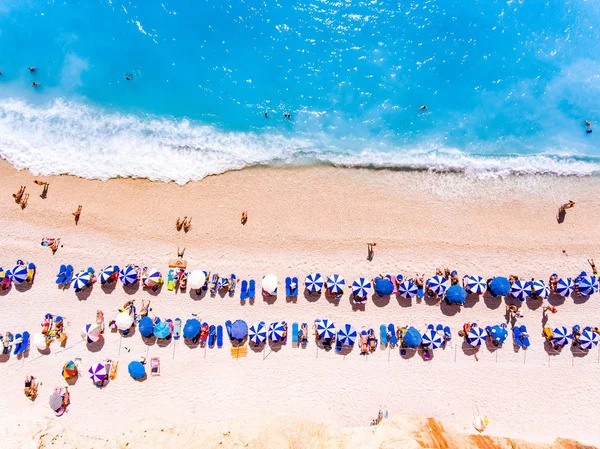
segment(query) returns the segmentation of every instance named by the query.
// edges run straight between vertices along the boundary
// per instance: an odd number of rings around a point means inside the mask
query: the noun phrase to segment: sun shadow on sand
[[[303,293],[304,298],[309,302],[313,303],[319,300],[321,296],[321,293],[317,294],[311,294],[305,289]]]
[[[79,292],[76,292],[75,294],[79,301],[87,300],[89,298],[92,292],[93,288],[93,286],[90,286]]]
[[[116,282],[113,282],[109,283],[101,284],[100,289],[106,294],[112,294],[115,290],[117,284]]]
[[[137,293],[140,288],[140,284],[139,282],[135,282],[137,283],[131,285],[125,286],[123,286],[123,290],[126,294],[131,295],[133,295]]]
[[[462,308],[458,305],[454,304],[448,304],[445,300],[440,302],[440,309],[443,315],[448,316],[454,316],[460,313]]]
[[[388,305],[391,299],[389,295],[385,296],[380,296],[376,294],[371,295],[371,299],[373,303],[376,307],[384,307]]]
[[[487,292],[483,295],[483,299],[485,304],[488,308],[493,310],[499,308],[502,303],[502,297],[498,296],[495,297]]]
[[[404,298],[403,296],[399,295],[397,295],[396,298],[399,306],[405,308],[412,307],[412,300],[410,299]]]
[[[95,342],[85,344],[88,350],[89,351],[93,353],[95,352],[99,352],[104,347],[105,341],[104,337],[101,337]]]

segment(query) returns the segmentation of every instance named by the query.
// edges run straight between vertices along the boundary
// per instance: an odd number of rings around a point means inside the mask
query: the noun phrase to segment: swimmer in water
[[[127,74],[125,78],[127,79],[125,80],[132,80],[132,76],[131,74]]]
[[[40,84],[37,82],[32,82],[32,86],[34,87],[38,87]]]
[[[36,68],[34,66],[30,66],[32,67],[29,67],[29,71],[32,73],[35,72]]]
[[[265,119],[266,118],[268,118],[268,114],[266,111],[264,114]]]
[[[585,125],[589,128],[585,131],[589,134],[592,133],[591,122],[587,120],[585,120]]]
[[[428,110],[427,109],[427,106],[425,105],[421,105],[423,106],[420,106],[419,110],[424,111]]]

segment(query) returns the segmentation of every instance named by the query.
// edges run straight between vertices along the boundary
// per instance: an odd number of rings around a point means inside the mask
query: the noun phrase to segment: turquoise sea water
[[[137,176],[181,182],[256,164],[313,164],[463,171],[474,176],[532,173],[587,175],[600,172],[600,4],[583,0],[547,2],[522,1],[418,2],[365,1],[119,0],[46,1],[4,0],[0,7],[0,155],[17,166],[43,173],[69,173],[89,177]],[[593,134],[586,134],[585,119],[599,126]]]

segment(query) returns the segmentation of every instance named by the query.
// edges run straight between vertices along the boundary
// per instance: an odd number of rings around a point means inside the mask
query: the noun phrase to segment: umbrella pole
[[[175,352],[176,346],[176,342],[174,342],[173,347],[173,359],[175,359]]]
[[[121,334],[119,342],[119,347],[118,354],[120,357],[122,342],[122,340],[123,338]]]

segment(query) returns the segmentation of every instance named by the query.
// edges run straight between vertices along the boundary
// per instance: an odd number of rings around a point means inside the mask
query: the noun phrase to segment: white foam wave
[[[26,168],[41,174],[71,174],[82,177],[100,179],[116,177],[136,177],[182,184],[211,175],[255,165],[301,165],[323,163],[342,166],[399,169],[416,169],[463,172],[477,177],[520,174],[590,175],[600,171],[600,160],[551,155],[548,151],[535,155],[493,156],[478,156],[455,149],[434,147],[411,149],[368,147],[368,143],[362,143],[362,151],[347,150],[347,142],[319,134],[308,137],[287,137],[278,133],[225,132],[214,127],[189,121],[108,112],[80,103],[57,100],[45,106],[36,106],[21,100],[9,99],[0,101],[0,155],[17,168]]]

